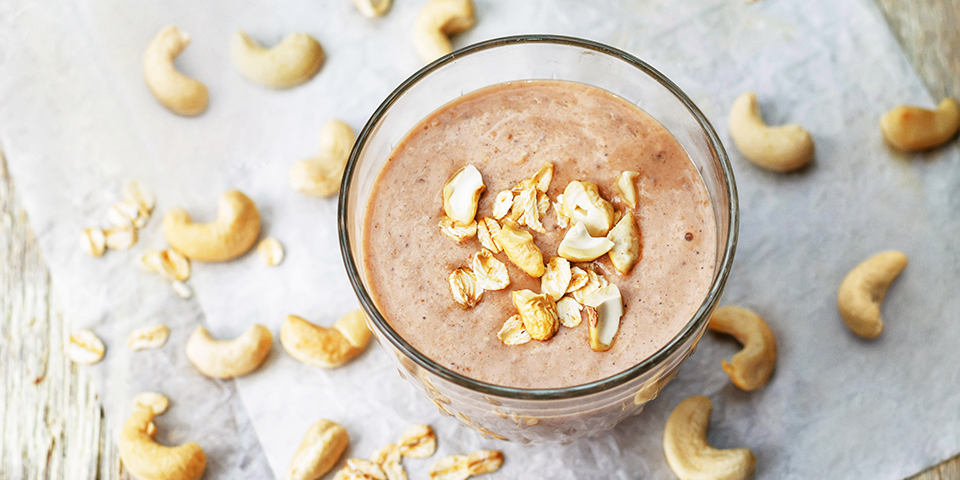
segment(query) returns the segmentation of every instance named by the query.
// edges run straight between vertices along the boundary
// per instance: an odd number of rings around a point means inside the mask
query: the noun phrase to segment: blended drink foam
[[[662,125],[634,105],[602,89],[572,82],[537,80],[496,85],[472,92],[435,111],[410,131],[383,166],[367,205],[363,233],[363,266],[374,302],[398,334],[423,354],[452,371],[486,383],[522,388],[559,388],[592,382],[616,374],[642,361],[669,342],[688,323],[705,298],[715,273],[716,229],[709,197],[698,172],[679,143]],[[561,327],[550,340],[507,346],[496,335],[508,318],[517,313],[510,294],[523,288],[540,293],[540,279],[530,277],[500,253],[495,256],[507,266],[511,283],[506,289],[485,292],[478,304],[464,311],[453,299],[447,277],[458,267],[467,266],[481,246],[476,236],[459,243],[440,233],[438,225],[444,215],[442,191],[447,180],[460,169],[471,164],[481,172],[486,189],[480,198],[477,218],[491,216],[495,195],[534,175],[546,163],[552,163],[555,172],[547,194],[553,203],[571,181],[595,182],[601,195],[620,212],[630,209],[614,186],[622,171],[639,171],[636,184],[639,200],[633,212],[642,235],[642,258],[626,276],[616,271],[606,255],[581,266],[591,267],[619,289],[625,309],[611,349],[602,353],[591,349],[587,321],[574,328]],[[547,233],[532,233],[546,263],[553,256],[568,229],[559,227],[553,206],[541,219]]]

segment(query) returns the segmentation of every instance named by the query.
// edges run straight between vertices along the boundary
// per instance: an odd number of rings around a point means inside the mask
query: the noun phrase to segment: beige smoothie
[[[363,230],[363,267],[373,299],[391,326],[413,347],[450,370],[482,382],[520,388],[559,388],[587,383],[611,376],[637,364],[668,343],[690,320],[706,296],[714,274],[716,228],[708,195],[698,172],[677,140],[660,124],[637,107],[604,90],[578,83],[542,80],[495,85],[467,94],[429,115],[399,143],[381,170],[367,205]],[[541,281],[513,264],[504,251],[493,255],[506,266],[510,284],[502,290],[486,291],[475,305],[465,309],[453,299],[449,277],[458,267],[470,266],[472,257],[483,248],[477,235],[457,241],[442,233],[438,226],[445,217],[443,187],[459,169],[472,165],[481,174],[484,187],[475,218],[492,217],[497,195],[534,176],[546,163],[553,166],[553,177],[545,193],[552,205],[539,217],[543,232],[530,231],[545,263],[558,255],[558,247],[571,228],[556,215],[557,200],[571,182],[591,182],[597,186],[600,196],[611,204],[619,218],[631,211],[642,238],[642,252],[635,266],[625,274],[615,269],[607,254],[589,262],[570,262],[582,271],[591,270],[619,289],[623,307],[618,328],[608,351],[592,349],[587,318],[573,329],[562,325],[550,339],[508,346],[498,336],[506,321],[519,312],[513,301],[513,291],[541,292]],[[623,172],[640,172],[632,181],[637,195],[636,207],[631,206],[617,183]]]

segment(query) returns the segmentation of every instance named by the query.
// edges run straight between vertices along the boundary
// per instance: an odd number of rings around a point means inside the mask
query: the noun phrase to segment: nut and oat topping
[[[510,284],[510,280],[508,271],[505,265],[500,261],[488,249],[482,249],[474,255],[472,262],[472,269],[478,286],[485,291],[495,291],[504,289]]]
[[[478,303],[483,293],[483,289],[477,285],[477,280],[473,272],[468,267],[459,267],[449,275],[449,283],[451,292],[455,301],[462,309],[469,309]]]
[[[571,293],[585,286],[591,278],[586,271],[579,267],[571,267],[571,279],[565,293]]]
[[[480,196],[485,188],[480,172],[472,165],[468,165],[459,170],[448,180],[443,189],[443,206],[445,214],[457,225],[467,225],[474,221]]]
[[[615,185],[623,201],[632,209],[637,208],[638,202],[638,196],[635,181],[640,176],[639,172],[633,171],[624,171],[618,178]]]
[[[640,232],[633,215],[630,211],[627,211],[620,220],[609,232],[606,237],[613,245],[608,253],[608,257],[618,272],[624,275],[629,273],[640,258],[641,250],[641,243]]]
[[[510,216],[518,225],[525,226],[539,233],[547,233],[540,220],[540,212],[538,207],[537,194],[535,187],[531,185],[520,190],[514,198]]]
[[[444,216],[439,223],[439,228],[442,233],[460,243],[467,239],[477,235],[477,223],[473,221],[466,225],[459,225],[453,220],[450,217]]]
[[[555,300],[559,300],[566,292],[571,280],[571,269],[569,261],[560,257],[553,257],[546,266],[545,271],[541,279],[541,291],[549,295]]]
[[[492,213],[494,218],[499,220],[509,214],[512,208],[513,202],[513,192],[506,190],[498,193],[495,199]]]
[[[549,340],[558,330],[559,324],[555,302],[548,294],[536,294],[529,290],[513,291],[513,300],[525,329],[533,339],[543,341]]]
[[[591,236],[586,225],[582,221],[578,221],[573,227],[569,229],[558,247],[558,254],[562,257],[574,262],[587,262],[595,260],[609,251],[614,247],[614,242],[605,237],[595,237]]]
[[[516,223],[508,219],[504,219],[502,227],[496,238],[498,242],[503,249],[510,261],[530,276],[537,278],[543,275],[545,269],[541,253],[538,247],[534,244],[532,235],[519,227]]]
[[[557,301],[557,311],[559,320],[561,325],[568,328],[575,328],[582,322],[582,312],[583,306],[573,298],[568,296],[565,296]]]
[[[615,284],[610,284],[599,289],[587,297],[585,302],[590,333],[590,344],[592,349],[600,352],[609,350],[612,345],[614,337],[619,329],[620,319],[623,313],[622,299],[618,288]]]
[[[603,237],[614,224],[614,210],[611,204],[600,196],[597,185],[593,183],[573,181],[569,183],[563,194],[562,205],[563,213],[570,218],[572,222],[582,222],[591,236]]]
[[[604,277],[587,268],[586,272],[588,280],[582,287],[572,292],[573,298],[581,304],[587,304],[586,298],[600,289],[608,285],[608,281]]]
[[[477,237],[483,247],[494,253],[498,253],[502,251],[502,249],[496,239],[501,229],[500,224],[494,218],[484,217],[477,221]]]
[[[519,313],[510,317],[504,324],[497,334],[502,343],[509,346],[518,345],[527,343],[532,339],[529,333],[525,329]]]

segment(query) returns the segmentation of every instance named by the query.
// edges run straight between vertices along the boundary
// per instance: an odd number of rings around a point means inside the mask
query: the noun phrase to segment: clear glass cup
[[[387,97],[362,130],[347,164],[339,200],[338,223],[341,250],[349,278],[379,342],[401,373],[445,415],[450,415],[488,437],[525,443],[564,443],[608,429],[630,415],[637,414],[674,377],[684,359],[692,353],[718,301],[731,268],[736,245],[739,217],[736,187],[727,155],[714,129],[693,102],[671,81],[640,59],[617,49],[582,39],[548,35],[523,35],[485,41],[449,54],[418,71]],[[715,275],[709,292],[693,318],[668,344],[640,363],[613,376],[587,384],[557,389],[519,389],[480,382],[449,370],[423,355],[399,336],[371,298],[363,265],[362,225],[368,199],[382,165],[407,132],[430,113],[462,95],[490,85],[530,79],[554,79],[584,83],[607,90],[639,106],[674,134],[700,172],[711,200],[717,228]]]

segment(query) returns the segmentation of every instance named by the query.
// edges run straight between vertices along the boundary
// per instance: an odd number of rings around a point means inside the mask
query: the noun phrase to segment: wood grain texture
[[[2,317],[0,324],[0,480],[41,479],[119,479],[119,464],[111,447],[111,437],[106,435],[100,403],[83,366],[75,365],[66,357],[63,347],[69,340],[69,330],[65,325],[51,290],[50,277],[7,172],[6,163],[0,152],[0,310]]]

